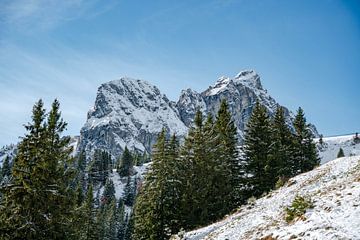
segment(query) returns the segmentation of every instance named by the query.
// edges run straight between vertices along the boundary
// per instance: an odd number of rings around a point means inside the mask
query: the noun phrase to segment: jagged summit
[[[250,87],[256,88],[262,90],[263,90],[262,85],[260,80],[260,76],[253,70],[244,70],[246,71],[241,71],[239,74],[238,73],[234,79],[234,82],[239,83],[246,85],[247,85]]]

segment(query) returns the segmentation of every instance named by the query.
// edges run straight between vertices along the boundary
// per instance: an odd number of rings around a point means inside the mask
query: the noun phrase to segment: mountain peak
[[[263,90],[260,79],[260,76],[253,70],[244,70],[237,74],[233,81],[236,83],[240,83],[250,87],[255,88],[262,90]]]

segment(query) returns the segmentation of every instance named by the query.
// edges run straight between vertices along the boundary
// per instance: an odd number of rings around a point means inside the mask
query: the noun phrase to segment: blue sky
[[[68,133],[76,136],[86,119],[86,114],[95,101],[97,87],[102,83],[125,76],[144,79],[156,85],[172,100],[176,100],[181,90],[190,87],[201,92],[221,76],[234,76],[241,70],[254,69],[261,75],[263,85],[277,101],[294,111],[300,106],[304,108],[308,120],[316,125],[320,133],[331,135],[360,131],[360,110],[359,106],[360,74],[360,1],[310,0],[297,1],[279,0],[250,0],[164,1],[66,0],[0,0],[0,145],[16,142],[24,133],[23,124],[29,121],[31,107],[37,99],[43,98],[48,106],[55,97],[60,99],[64,118],[69,124]]]

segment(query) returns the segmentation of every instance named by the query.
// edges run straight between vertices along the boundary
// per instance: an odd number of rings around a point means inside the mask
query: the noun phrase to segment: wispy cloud
[[[23,31],[27,29],[32,31],[37,29],[46,30],[57,26],[62,23],[78,19],[85,16],[88,17],[94,17],[111,9],[117,2],[111,0],[104,3],[99,4],[99,0],[6,0],[0,3],[0,19],[2,24],[13,27],[18,28]]]

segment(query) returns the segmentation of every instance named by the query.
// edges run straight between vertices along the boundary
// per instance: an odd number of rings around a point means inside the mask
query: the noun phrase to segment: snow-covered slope
[[[187,233],[183,236],[174,239],[201,240],[210,240],[271,239],[317,239],[321,240],[326,239],[349,239],[353,240],[360,239],[360,156],[346,157],[333,160],[309,172],[297,176],[291,179],[286,186],[272,192],[268,195],[255,201],[253,204],[243,206],[234,214],[227,217],[221,221],[204,228]],[[285,213],[284,209],[291,204],[296,195],[310,197],[314,204],[314,208],[307,211],[302,220],[299,219],[291,223],[287,223],[284,219]]]
[[[323,144],[319,144],[319,138],[315,139],[318,148],[320,159],[321,157],[321,164],[323,164],[337,157],[337,155],[341,147],[343,149],[345,156],[359,156],[360,154],[360,142],[358,142],[354,141],[355,137],[355,134],[351,134],[349,135],[340,136],[332,137],[327,137],[323,138]]]

